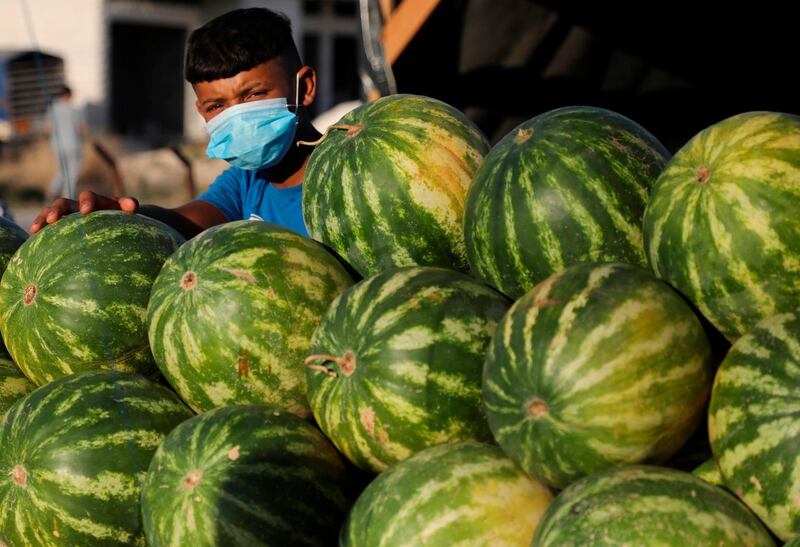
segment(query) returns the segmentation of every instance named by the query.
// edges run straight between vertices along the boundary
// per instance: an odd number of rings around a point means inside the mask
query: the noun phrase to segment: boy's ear
[[[305,65],[298,70],[299,94],[299,101],[300,105],[307,107],[313,104],[316,94],[316,72],[312,67]]]

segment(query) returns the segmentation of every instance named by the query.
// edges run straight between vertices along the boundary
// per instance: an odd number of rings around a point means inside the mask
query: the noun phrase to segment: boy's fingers
[[[122,211],[132,214],[137,212],[139,205],[138,200],[132,197],[123,197],[119,199],[119,205]]]
[[[64,216],[76,211],[77,209],[77,204],[75,201],[64,198],[59,198],[50,206],[46,216],[47,223],[51,223],[55,222]]]
[[[31,234],[34,234],[43,228],[46,223],[46,217],[49,211],[49,207],[45,207],[47,208],[43,208],[34,220],[30,227]]]
[[[81,193],[79,197],[80,211],[83,214],[87,214],[97,210],[112,209],[119,209],[119,207],[115,200],[98,195],[90,191],[86,191]]]
[[[48,224],[56,222],[62,217],[77,210],[77,203],[71,200],[61,198],[54,201],[51,206],[43,208],[34,220],[30,228],[31,233],[36,233]]]

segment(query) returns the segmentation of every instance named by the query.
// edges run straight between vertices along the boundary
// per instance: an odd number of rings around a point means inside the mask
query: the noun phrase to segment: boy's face
[[[196,83],[193,88],[197,97],[196,108],[203,118],[207,122],[229,107],[245,102],[276,98],[286,98],[289,104],[294,104],[296,74],[287,70],[285,62],[279,57],[228,78]],[[316,81],[314,70],[304,65],[298,72],[300,79],[300,105],[307,106],[313,102],[314,90]]]

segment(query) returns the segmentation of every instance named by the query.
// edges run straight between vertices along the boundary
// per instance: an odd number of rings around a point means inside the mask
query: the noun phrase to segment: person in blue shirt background
[[[313,147],[295,145],[300,141],[316,141],[322,136],[312,125],[306,108],[313,103],[316,91],[316,74],[313,68],[302,64],[292,37],[290,21],[284,16],[263,8],[233,10],[214,19],[192,32],[187,43],[185,78],[191,83],[197,98],[196,108],[205,121],[209,135],[207,156],[227,160],[231,166],[218,177],[205,193],[194,200],[174,209],[139,204],[135,198],[123,197],[118,200],[88,192],[81,193],[78,201],[63,198],[42,209],[29,230],[34,233],[67,214],[79,211],[85,214],[100,209],[119,209],[126,212],[143,214],[167,223],[189,238],[212,226],[235,220],[254,219],[278,224],[307,237],[301,206],[303,175]]]

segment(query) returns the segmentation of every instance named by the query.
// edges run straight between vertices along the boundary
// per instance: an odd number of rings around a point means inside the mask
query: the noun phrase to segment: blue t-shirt
[[[197,199],[207,202],[221,210],[229,221],[242,220],[261,220],[285,227],[307,237],[309,237],[302,216],[302,184],[286,188],[279,188],[269,183],[263,176],[262,171],[251,171],[231,166],[212,183],[206,192],[200,195]]]

